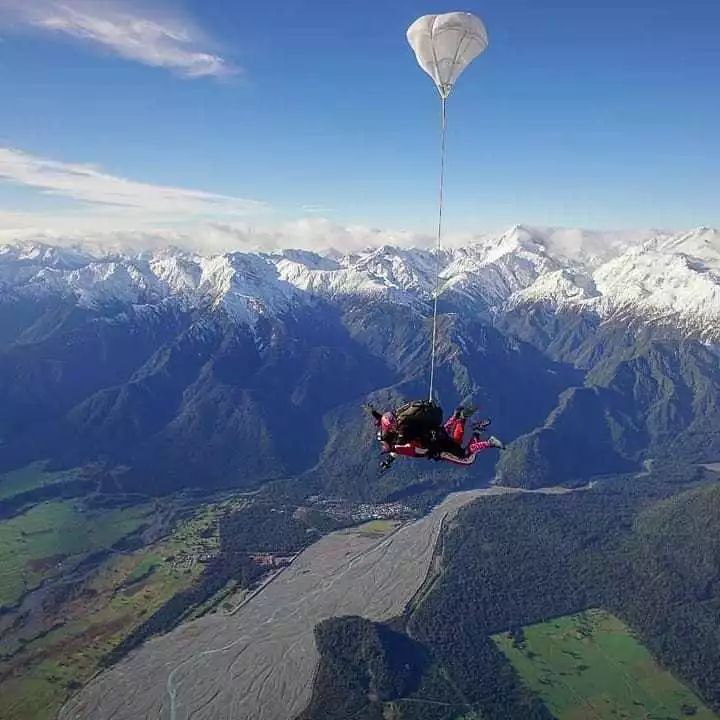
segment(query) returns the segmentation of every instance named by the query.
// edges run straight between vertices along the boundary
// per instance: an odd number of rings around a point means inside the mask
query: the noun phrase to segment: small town
[[[308,505],[315,509],[320,510],[337,521],[347,523],[374,520],[385,520],[396,519],[405,520],[417,516],[412,508],[399,502],[377,503],[357,503],[334,497],[324,498],[316,494],[308,498]]]

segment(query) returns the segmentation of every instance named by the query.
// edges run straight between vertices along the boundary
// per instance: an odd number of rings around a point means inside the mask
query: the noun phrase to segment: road
[[[442,521],[479,496],[517,492],[506,488],[491,488],[452,494],[429,515],[381,539],[353,530],[331,533],[304,551],[288,569],[232,616],[211,615],[184,625],[166,635],[149,641],[123,661],[97,677],[62,709],[60,720],[291,720],[308,704],[318,657],[312,629],[325,618],[357,614],[372,620],[386,620],[399,615],[425,579]]]

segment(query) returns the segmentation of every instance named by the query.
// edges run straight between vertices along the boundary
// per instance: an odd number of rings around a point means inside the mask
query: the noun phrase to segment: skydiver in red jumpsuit
[[[369,408],[378,431],[378,438],[382,446],[382,453],[387,456],[381,464],[381,471],[387,470],[398,456],[441,460],[457,465],[469,466],[474,463],[477,454],[492,448],[505,449],[505,445],[493,435],[485,441],[480,435],[490,424],[490,420],[483,420],[473,425],[473,433],[467,446],[462,445],[465,433],[467,420],[474,414],[475,408],[459,407],[446,422],[432,430],[429,437],[405,437],[394,410],[382,414],[370,406]]]

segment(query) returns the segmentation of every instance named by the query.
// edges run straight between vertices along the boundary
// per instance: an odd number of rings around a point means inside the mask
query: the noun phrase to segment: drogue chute
[[[439,15],[426,15],[416,20],[407,30],[407,39],[415,53],[419,65],[434,81],[442,98],[446,100],[450,95],[458,78],[473,61],[489,47],[488,34],[484,24],[477,16],[466,12],[453,12]]]

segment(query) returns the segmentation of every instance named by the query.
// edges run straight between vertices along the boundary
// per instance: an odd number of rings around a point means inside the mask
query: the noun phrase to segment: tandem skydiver
[[[382,447],[382,454],[386,456],[381,464],[380,471],[387,471],[398,456],[431,459],[467,466],[473,464],[478,454],[489,449],[505,449],[505,445],[495,435],[483,440],[482,434],[489,425],[491,420],[482,420],[472,425],[472,434],[467,445],[463,445],[467,421],[477,410],[472,407],[460,407],[444,422],[441,408],[430,401],[413,401],[393,410],[381,413],[371,406],[367,406],[378,429],[378,438]]]

